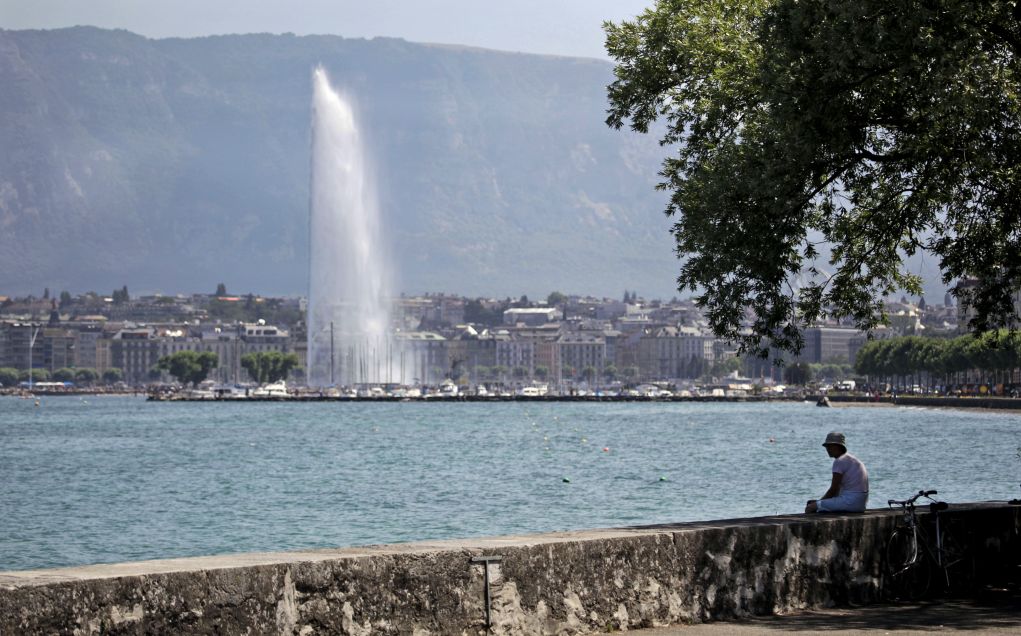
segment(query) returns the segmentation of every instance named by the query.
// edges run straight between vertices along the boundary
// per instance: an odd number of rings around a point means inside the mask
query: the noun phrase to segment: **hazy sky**
[[[0,29],[48,29],[79,25],[120,28],[153,38],[253,32],[338,35],[346,37],[397,36],[411,41],[459,44],[514,51],[605,58],[601,25],[604,20],[618,21],[639,14],[652,0],[0,0]]]

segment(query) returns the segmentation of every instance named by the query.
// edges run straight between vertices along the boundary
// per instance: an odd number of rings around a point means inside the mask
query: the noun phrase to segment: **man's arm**
[[[830,487],[821,499],[826,499],[835,497],[839,492],[842,479],[842,473],[832,473],[832,481]],[[817,500],[809,500],[805,508],[806,513],[813,513],[818,511]]]
[[[832,475],[832,482],[830,487],[822,497],[822,499],[827,499],[836,497],[840,490],[840,485],[842,481],[842,473],[833,472]]]

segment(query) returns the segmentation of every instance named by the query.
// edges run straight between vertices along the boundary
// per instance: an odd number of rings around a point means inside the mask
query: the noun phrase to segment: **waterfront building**
[[[30,344],[34,333],[42,328],[38,323],[12,321],[1,323],[0,328],[0,340],[4,343],[0,346],[3,356],[0,360],[0,367],[12,367],[18,369],[25,369],[29,368],[30,350]],[[41,357],[38,361],[32,356],[33,367],[42,367]]]
[[[560,372],[554,367],[558,367],[559,353],[551,351],[549,347],[554,346],[564,327],[560,322],[547,322],[533,326],[520,325],[496,333],[505,332],[508,338],[497,338],[497,365],[504,367],[510,372],[519,367],[524,369],[528,377],[534,377],[536,367],[544,366],[553,378]]]
[[[606,363],[606,344],[605,339],[601,332],[579,331],[561,334],[557,341],[559,362],[562,369],[561,373],[569,376],[572,369],[574,377],[580,377],[584,369],[591,367],[597,371],[597,378],[601,375]]]
[[[641,336],[638,343],[638,366],[640,379],[648,381],[678,378],[695,378],[704,373],[716,358],[716,338],[701,334],[697,329],[689,327],[662,327]]]
[[[403,380],[405,384],[431,384],[440,382],[446,377],[450,367],[448,353],[448,340],[436,332],[417,331],[415,332],[402,332],[395,335],[397,343],[397,357],[394,361],[398,378]]]
[[[233,333],[225,332],[219,327],[198,330],[194,333],[190,331],[188,325],[179,325],[161,329],[155,337],[157,345],[157,360],[185,351],[193,351],[199,353],[209,352],[217,356],[218,366],[211,371],[208,379],[222,383],[235,383],[242,380],[239,360],[238,339]],[[165,370],[160,378],[164,382],[170,382],[173,378]]]
[[[529,376],[534,375],[537,339],[513,333],[507,338],[499,338],[496,343],[496,365],[506,368],[510,372],[519,367],[525,369]]]
[[[863,338],[865,334],[855,328],[843,327],[829,327],[818,326],[808,328],[803,331],[804,346],[797,361],[811,363],[823,363],[835,361],[845,361],[853,364],[851,353],[851,342]]]
[[[211,375],[211,379],[222,384],[237,384],[252,381],[241,365],[241,358],[248,353],[253,353],[238,332],[245,328],[242,324],[238,330],[229,326],[202,330],[198,341],[204,350],[215,353],[218,359],[218,366]],[[288,343],[277,337],[268,345],[261,343],[252,345],[258,347],[257,351],[277,350],[286,354],[288,347]]]
[[[94,368],[100,376],[110,369],[114,367],[113,363],[112,348],[112,338],[102,337],[96,340],[95,366]]]
[[[533,376],[536,376],[535,370],[541,367],[547,369],[547,377],[538,379],[545,380],[562,380],[562,366],[560,356],[560,350],[557,341],[554,339],[537,340],[534,347],[534,363]]]
[[[491,368],[497,364],[496,347],[497,341],[488,330],[478,331],[471,325],[459,325],[456,330],[456,334],[448,339],[447,347],[452,373],[463,372],[462,379],[466,378],[469,383],[478,383],[481,379],[476,371],[481,368]]]
[[[261,320],[256,323],[246,324],[241,324],[240,335],[245,344],[245,353],[277,351],[283,353],[289,352],[291,340],[287,331],[272,325],[268,325]]]
[[[620,330],[614,340],[614,356],[613,361],[615,365],[621,373],[625,373],[627,369],[633,369],[637,371],[639,367],[639,347],[641,339],[645,334],[642,330],[627,332]]]
[[[80,324],[75,324],[73,330],[75,340],[74,345],[74,366],[78,368],[97,369],[97,344],[104,334],[100,325]]]
[[[113,336],[110,346],[111,366],[122,370],[124,382],[133,385],[144,384],[154,379],[151,373],[159,358],[159,346],[153,335],[153,329],[148,327],[124,328]]]
[[[59,327],[43,328],[36,343],[37,351],[41,347],[41,364],[35,364],[51,371],[75,366],[75,332]]]
[[[242,323],[232,326],[210,325],[194,327],[187,325],[177,325],[161,328],[155,336],[157,347],[157,359],[183,351],[208,352],[217,355],[218,365],[210,374],[209,379],[219,383],[243,383],[251,381],[241,364],[242,357],[247,354],[265,352],[291,353],[293,342],[286,330],[260,321],[256,323]],[[161,379],[165,382],[170,381],[170,376],[164,372]]]

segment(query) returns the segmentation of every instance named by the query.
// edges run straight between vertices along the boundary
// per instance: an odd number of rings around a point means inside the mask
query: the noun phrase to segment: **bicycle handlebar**
[[[932,490],[921,490],[915,495],[905,500],[894,500],[892,499],[888,500],[888,506],[898,505],[903,507],[912,506],[915,504],[916,500],[922,497],[932,498],[930,497],[939,493],[934,489]]]

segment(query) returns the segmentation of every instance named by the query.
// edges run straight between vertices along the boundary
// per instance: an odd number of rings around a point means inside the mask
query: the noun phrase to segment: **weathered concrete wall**
[[[716,522],[332,550],[194,558],[0,574],[0,634],[485,634],[484,566],[470,564],[473,555],[503,555],[503,562],[491,565],[493,634],[573,634],[712,620],[750,614],[784,613],[807,607],[875,601],[882,595],[882,549],[897,520],[893,512],[872,511],[857,515],[797,515]],[[1017,562],[1021,509],[998,503],[954,507],[949,514],[966,534],[978,567],[968,569],[978,578],[994,575],[993,566]]]
[[[941,407],[965,409],[1021,410],[1021,399],[1001,397],[960,397],[913,395],[882,396],[830,394],[826,396],[832,403],[882,403],[900,406],[935,407]],[[823,396],[810,394],[805,400],[817,401]]]

